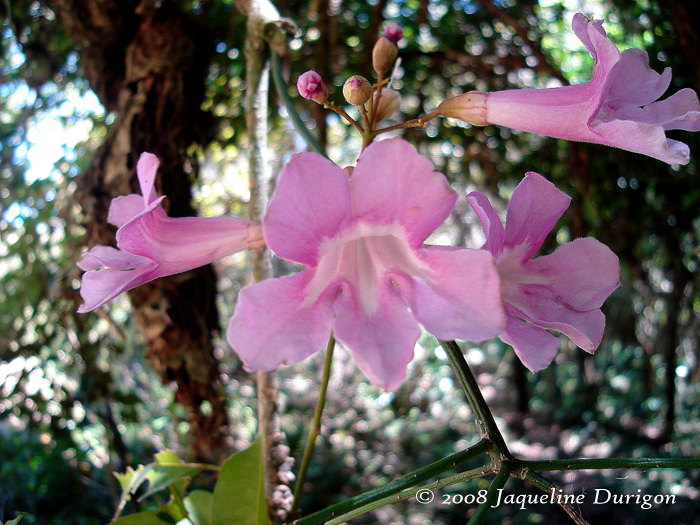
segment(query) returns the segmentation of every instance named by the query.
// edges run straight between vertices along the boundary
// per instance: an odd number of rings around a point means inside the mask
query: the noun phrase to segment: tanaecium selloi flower
[[[491,338],[503,330],[505,321],[498,277],[491,254],[484,250],[422,245],[429,234],[447,218],[457,198],[444,177],[408,143],[400,139],[388,139],[367,147],[350,176],[331,161],[314,153],[296,153],[283,170],[263,221],[265,242],[279,257],[308,266],[299,273],[254,284],[242,289],[228,331],[228,340],[249,370],[272,370],[281,365],[299,362],[324,347],[332,331],[336,339],[350,349],[358,365],[372,381],[389,390],[400,386],[420,332],[419,323],[439,338],[478,341]]]
[[[168,217],[161,204],[165,196],[157,197],[154,185],[159,162],[155,155],[143,152],[137,164],[137,174],[142,195],[133,194],[112,199],[107,220],[119,228],[116,234],[117,248],[97,245],[83,255],[78,265],[84,271],[80,292],[84,302],[77,312],[87,312],[97,308],[124,292],[157,278],[187,271],[212,262],[235,252],[264,245],[260,223],[248,221],[234,217]]]
[[[457,118],[479,126],[492,124],[567,140],[597,143],[647,155],[671,164],[688,164],[690,151],[686,144],[666,138],[665,131],[673,129],[700,131],[700,104],[696,93],[688,87],[663,100],[658,100],[669,87],[671,80],[671,69],[667,67],[661,75],[650,68],[648,54],[643,50],[632,48],[620,52],[612,41],[608,38],[600,20],[590,20],[580,13],[573,16],[573,30],[594,58],[592,79],[582,84],[544,89],[517,89],[485,93],[471,92],[443,101],[433,114]]]
[[[617,256],[607,246],[592,238],[580,238],[559,247],[551,254],[531,259],[547,235],[568,207],[571,199],[543,177],[530,171],[515,190],[508,205],[505,228],[487,198],[480,191],[468,194],[468,200],[477,214],[486,234],[485,249],[493,254],[501,283],[501,290],[507,316],[505,329],[498,337],[512,346],[525,367],[535,372],[548,366],[558,351],[560,340],[546,331],[553,330],[563,333],[584,351],[593,352],[601,342],[606,319],[600,309],[606,298],[619,286],[620,268]]]

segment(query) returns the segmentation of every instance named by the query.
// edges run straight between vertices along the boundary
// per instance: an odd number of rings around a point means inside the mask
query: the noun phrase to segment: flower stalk
[[[294,490],[294,500],[290,515],[294,516],[298,511],[300,506],[308,471],[315,446],[316,437],[320,434],[322,413],[324,408],[332,361],[333,353],[335,345],[335,339],[331,333],[326,349],[324,364],[319,394],[301,464]]]
[[[474,414],[482,437],[492,442],[495,450],[491,454],[499,454],[507,458],[512,458],[504,439],[480,390],[477,382],[458,344],[454,341],[445,341],[437,339],[447,354],[451,364],[463,389]]]

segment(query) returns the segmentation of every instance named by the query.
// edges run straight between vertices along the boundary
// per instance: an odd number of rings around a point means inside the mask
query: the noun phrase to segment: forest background
[[[75,264],[86,246],[113,243],[114,229],[105,222],[111,198],[138,191],[133,167],[141,151],[150,151],[161,159],[162,192],[167,196],[170,216],[244,214],[250,195],[247,184],[245,101],[245,11],[251,3],[228,0],[5,0],[0,5],[2,24],[0,58],[0,522],[24,513],[23,523],[92,525],[109,522],[122,491],[113,473],[150,461],[157,451],[170,447],[186,460],[217,462],[248,445],[256,433],[256,378],[246,373],[221,336],[221,322],[230,316],[238,289],[253,279],[244,253],[228,257],[219,264],[147,284],[91,314],[76,314],[80,273]],[[554,364],[538,374],[529,373],[501,341],[468,346],[467,357],[514,453],[531,460],[577,457],[698,457],[700,453],[700,280],[700,184],[696,177],[700,139],[686,132],[668,132],[691,146],[691,162],[683,168],[607,147],[561,141],[495,127],[475,128],[446,118],[402,133],[446,175],[460,195],[478,188],[504,203],[527,170],[537,171],[574,198],[571,206],[545,245],[545,253],[573,238],[594,235],[620,257],[623,284],[604,305],[608,329],[597,353],[588,355],[565,340]],[[338,104],[343,80],[355,73],[371,78],[370,53],[386,21],[404,27],[395,87],[404,95],[397,123],[431,110],[444,98],[466,91],[575,84],[587,80],[593,61],[569,29],[574,12],[605,20],[605,29],[621,49],[633,46],[648,50],[653,70],[673,67],[672,91],[689,86],[700,92],[700,8],[694,0],[589,2],[464,0],[275,1],[280,14],[299,25],[282,63],[289,90],[304,121],[336,162],[351,163],[359,141],[352,128],[295,92],[296,77],[310,68],[321,74]],[[335,356],[327,404],[303,508],[314,511],[469,446],[479,436],[441,348],[424,336],[403,386],[390,394],[369,383],[342,349]],[[615,493],[662,493],[678,495],[676,505],[645,511],[634,505],[587,507],[583,514],[598,523],[700,523],[699,471],[668,470],[565,473],[553,477],[570,493],[604,487]],[[322,356],[280,370],[280,424],[292,457],[300,458],[316,398]],[[376,511],[355,523],[463,523],[466,507],[405,501]],[[270,170],[275,176],[291,153],[306,148],[273,89],[269,97]],[[493,523],[565,523],[569,518],[556,506],[500,507]],[[440,233],[459,245],[478,246],[480,228],[472,211],[462,202]],[[51,168],[39,169],[57,146],[61,154]],[[276,275],[291,271],[280,260],[272,260]],[[455,492],[476,492],[483,485],[454,487]],[[129,502],[128,512],[154,504]]]

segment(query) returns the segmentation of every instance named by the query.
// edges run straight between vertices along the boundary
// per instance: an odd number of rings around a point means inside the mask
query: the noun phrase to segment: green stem
[[[527,481],[537,488],[551,495],[560,506],[572,519],[578,525],[589,525],[587,521],[582,517],[578,508],[564,498],[563,491],[551,482],[536,472],[523,468],[515,476]]]
[[[444,458],[410,473],[382,487],[376,488],[342,502],[338,503],[308,516],[294,521],[291,525],[319,525],[325,523],[329,519],[347,513],[381,499],[394,496],[401,491],[416,486],[424,481],[437,476],[459,465],[490,451],[492,446],[488,440],[483,439],[469,448]]]
[[[569,471],[593,469],[597,470],[610,469],[635,469],[676,468],[681,469],[700,468],[700,458],[609,458],[605,459],[582,459],[560,460],[538,461],[520,461],[522,466],[531,470],[540,472],[547,471]]]
[[[271,54],[272,75],[275,87],[277,92],[280,97],[295,128],[302,136],[310,148],[317,153],[327,157],[326,153],[317,140],[309,130],[297,111],[287,89],[286,83],[283,79],[281,61],[279,56],[274,50]]]
[[[421,487],[415,487],[402,491],[392,496],[386,497],[356,509],[331,520],[327,521],[325,525],[339,525],[349,520],[386,505],[409,499],[416,496],[419,492],[428,491],[434,497],[433,491],[478,477],[482,477],[493,472],[493,468],[490,464],[458,474],[457,474]],[[420,503],[430,503],[432,498],[427,502],[420,501]]]
[[[294,516],[299,508],[309,468],[315,445],[315,441],[320,432],[321,424],[321,419],[324,407],[329,380],[333,353],[335,345],[335,339],[332,333],[327,344],[323,371],[319,395],[316,406],[302,460],[294,491],[294,499],[292,509],[289,515]]]
[[[499,498],[499,491],[503,488],[510,477],[512,467],[510,461],[504,461],[500,463],[500,467],[496,476],[489,487],[484,503],[480,504],[475,512],[470,519],[467,525],[480,525],[484,523],[488,516],[492,511]]]
[[[461,349],[455,341],[443,341],[438,338],[438,341],[446,352],[461,384],[477,421],[477,424],[483,437],[487,437],[493,444],[496,450],[506,458],[512,459],[512,458],[504,439],[482,394],[475,378],[463,354]]]

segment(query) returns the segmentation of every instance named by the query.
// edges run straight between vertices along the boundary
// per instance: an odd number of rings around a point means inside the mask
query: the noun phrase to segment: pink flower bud
[[[347,79],[343,87],[343,94],[347,102],[353,105],[363,105],[369,100],[372,94],[372,88],[368,80],[361,76],[355,75]]]
[[[391,23],[386,26],[384,35],[383,36],[396,45],[400,41],[403,36],[403,29],[397,23]]]
[[[328,99],[328,90],[319,74],[314,71],[308,71],[299,76],[297,83],[297,87],[300,94],[303,98],[309,99],[321,104]]]
[[[398,47],[396,43],[391,40],[385,35],[379,38],[373,49],[372,58],[373,67],[379,79],[383,79],[389,71],[398,55]]]

